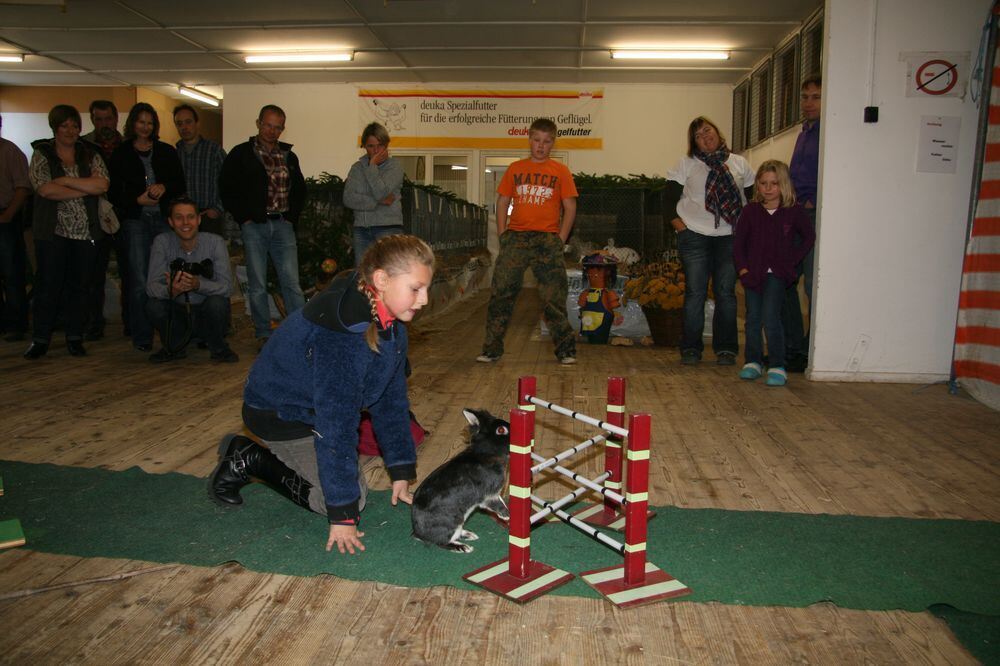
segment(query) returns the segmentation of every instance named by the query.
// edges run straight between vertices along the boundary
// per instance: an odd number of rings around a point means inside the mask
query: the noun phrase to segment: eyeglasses
[[[285,129],[283,125],[275,125],[267,123],[261,123],[260,126],[261,129],[266,129],[280,132]]]

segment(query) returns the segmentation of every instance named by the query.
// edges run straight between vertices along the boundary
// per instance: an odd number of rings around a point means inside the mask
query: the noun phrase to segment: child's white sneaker
[[[784,368],[779,367],[777,368],[769,368],[767,374],[767,378],[765,382],[766,386],[785,386],[787,382],[787,375]]]
[[[744,380],[756,380],[762,376],[762,366],[758,363],[753,362],[745,364],[739,373],[739,377]]]

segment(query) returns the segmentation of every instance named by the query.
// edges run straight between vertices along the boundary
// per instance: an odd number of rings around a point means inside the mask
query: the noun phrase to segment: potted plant
[[[664,261],[645,265],[624,284],[623,301],[635,300],[639,303],[647,320],[654,343],[659,346],[679,346],[683,328],[683,310],[685,279],[680,263],[676,261]]]

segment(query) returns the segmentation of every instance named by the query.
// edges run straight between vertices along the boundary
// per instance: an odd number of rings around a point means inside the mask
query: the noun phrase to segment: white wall
[[[686,131],[688,123],[696,116],[705,115],[711,118],[728,134],[731,126],[732,87],[728,85],[686,85],[604,85],[602,133],[604,149],[599,151],[582,150],[570,151],[567,164],[575,172],[626,175],[630,173],[663,174],[686,153]],[[225,85],[225,119],[223,143],[227,150],[256,132],[254,122],[262,105],[275,102],[287,112],[286,130],[281,139],[294,144],[306,176],[317,175],[324,171],[345,177],[350,166],[361,153],[356,143],[361,130],[356,90],[364,84],[291,84],[287,85]],[[480,184],[475,178],[470,185],[470,200],[478,200]],[[509,83],[502,87],[538,89],[538,84]],[[428,83],[425,88],[454,88],[460,84]],[[547,88],[580,88],[574,84],[550,84]],[[479,151],[472,151],[470,164],[479,165]]]
[[[766,160],[774,159],[790,163],[796,140],[801,130],[801,124],[796,124],[776,135],[769,138],[752,148],[744,151],[743,155],[755,169]]]
[[[932,0],[827,0],[825,14],[826,32],[816,289],[811,357],[812,378],[896,381],[926,381],[948,378],[962,265],[978,113],[971,98],[905,98],[906,63],[900,61],[900,51],[970,51],[974,59],[982,27],[992,3],[988,0],[945,3]],[[917,174],[914,164],[921,115],[959,116],[962,120],[957,174]],[[877,124],[862,123],[863,108],[867,106],[873,8],[878,5],[874,76],[874,101],[881,111]]]

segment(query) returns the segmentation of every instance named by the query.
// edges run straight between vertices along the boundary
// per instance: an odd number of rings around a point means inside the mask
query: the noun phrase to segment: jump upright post
[[[510,479],[510,510],[508,558],[481,568],[462,578],[520,603],[534,598],[570,580],[574,575],[532,560],[530,556],[530,527],[551,514],[623,556],[623,565],[581,573],[582,578],[615,605],[625,608],[689,594],[691,590],[647,560],[648,481],[651,420],[648,414],[630,415],[628,431],[624,427],[624,378],[609,378],[608,421],[602,421],[537,398],[535,377],[523,377],[518,381],[517,409],[511,410]],[[597,427],[609,434],[596,436],[549,459],[533,453],[535,414],[536,405]],[[588,479],[556,464],[601,441],[612,442],[620,443],[611,454],[606,447],[605,472],[595,479]],[[571,516],[560,509],[587,491],[601,493],[605,502],[587,515],[598,516],[597,525],[608,526],[623,520],[626,543],[619,542],[580,520],[581,513]],[[532,473],[550,469],[573,480],[580,488],[553,502],[532,495]],[[625,495],[621,493],[621,442],[624,442],[628,465],[625,478]],[[531,516],[532,503],[543,508]],[[532,458],[538,463],[531,468]]]
[[[519,407],[510,411],[510,454],[508,558],[483,567],[463,576],[465,580],[519,603],[527,602],[571,580],[574,576],[570,573],[531,559],[530,552],[531,531],[531,458],[534,436],[534,405],[519,402]],[[522,386],[534,393],[534,378],[523,378],[519,384],[519,393]]]

